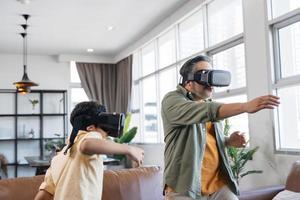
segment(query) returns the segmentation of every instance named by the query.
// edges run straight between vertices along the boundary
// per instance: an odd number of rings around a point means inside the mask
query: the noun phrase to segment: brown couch
[[[249,191],[241,192],[241,194],[239,198],[241,200],[270,200],[274,198],[278,193],[286,189],[295,192],[300,192],[300,161],[296,161],[293,165],[291,170],[287,178],[285,186],[275,186],[258,189]]]
[[[141,168],[137,168],[120,170],[116,171],[110,170],[105,170],[104,174],[103,193],[102,200],[163,200],[162,189],[162,172],[159,167],[143,167]],[[43,180],[44,176],[40,175],[41,176],[19,178],[3,180],[0,180],[0,200],[33,200],[38,190],[39,186]]]

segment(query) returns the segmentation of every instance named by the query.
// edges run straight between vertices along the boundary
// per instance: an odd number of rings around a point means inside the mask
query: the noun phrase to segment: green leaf
[[[118,143],[129,143],[135,136],[137,132],[137,127],[134,127],[132,128],[127,132],[122,135],[119,139]]]
[[[246,164],[249,160],[252,160],[254,155],[257,151],[260,148],[257,146],[253,148],[252,149],[244,148],[227,147],[227,151],[229,159],[231,170],[232,168],[233,175],[237,182],[238,183],[239,183],[240,179],[245,176],[251,174],[258,173],[262,173],[262,171],[260,170],[250,170],[244,173]],[[230,127],[228,119],[225,119],[224,134],[225,136],[229,136]]]
[[[125,157],[125,155],[114,155],[113,157],[116,159],[120,160],[120,161],[124,159]]]
[[[258,174],[264,172],[261,170],[250,170],[240,175],[241,178],[247,175],[254,174]]]
[[[229,136],[229,132],[230,128],[229,121],[228,119],[225,119],[224,131],[224,135],[227,136]]]
[[[129,111],[126,115],[124,126],[123,132],[126,133],[128,131],[131,120],[131,117],[132,115]]]

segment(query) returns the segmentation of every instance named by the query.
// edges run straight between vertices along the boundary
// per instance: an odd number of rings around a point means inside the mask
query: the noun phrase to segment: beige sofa
[[[120,170],[116,171],[110,170],[105,170],[104,173],[103,195],[102,198],[104,200],[163,200],[162,189],[162,172],[159,167],[143,167],[141,168],[137,168]],[[39,186],[43,180],[44,176],[43,175],[39,176],[18,178],[4,180],[0,180],[0,200],[32,200],[38,191]]]

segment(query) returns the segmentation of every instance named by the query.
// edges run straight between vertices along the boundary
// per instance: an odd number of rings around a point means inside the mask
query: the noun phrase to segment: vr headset
[[[206,86],[211,86],[222,87],[229,86],[231,81],[231,75],[229,71],[221,70],[200,70],[196,72],[188,74],[187,78],[183,80],[185,81],[195,81],[199,84]]]
[[[114,137],[120,137],[123,133],[124,124],[125,120],[125,115],[122,113],[106,113],[102,112],[98,114],[95,120],[95,124],[96,123],[98,127],[102,128],[109,136]]]

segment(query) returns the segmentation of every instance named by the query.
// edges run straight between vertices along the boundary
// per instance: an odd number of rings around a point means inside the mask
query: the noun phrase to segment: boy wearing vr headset
[[[47,171],[44,181],[39,188],[40,190],[34,200],[46,200],[55,199],[60,200],[64,199],[81,200],[101,200],[103,180],[103,161],[99,154],[124,154],[129,156],[129,158],[135,161],[141,166],[145,152],[142,149],[123,144],[119,144],[106,140],[107,135],[112,135],[116,136],[118,132],[122,129],[122,117],[114,115],[106,114],[105,107],[95,102],[90,101],[77,104],[73,111],[72,110],[70,121],[73,127],[72,132],[70,136],[68,145],[51,160],[51,165]]]
[[[212,70],[209,57],[200,55],[187,61],[182,67],[180,71],[182,78],[182,82],[177,86],[177,90],[167,93],[162,101],[162,116],[165,138],[165,159],[164,182],[164,192],[166,200],[186,200],[190,199],[213,200],[237,200],[238,189],[237,184],[233,176],[225,150],[225,146],[241,147],[245,147],[246,143],[244,133],[237,131],[233,133],[226,139],[223,134],[223,128],[219,120],[243,113],[254,113],[263,109],[272,109],[279,104],[278,97],[271,95],[261,96],[245,103],[222,104],[207,99],[211,97],[214,86],[221,87],[230,85],[230,73],[222,70]]]

